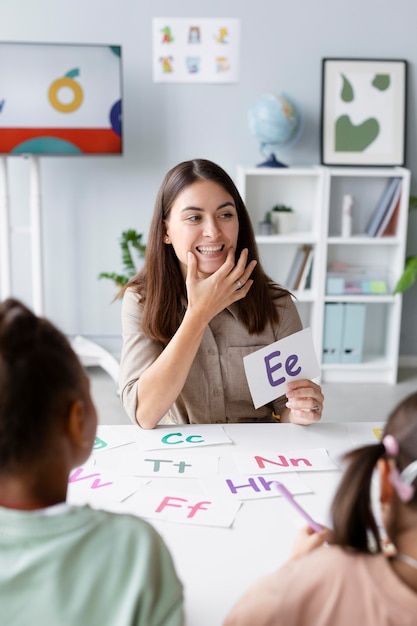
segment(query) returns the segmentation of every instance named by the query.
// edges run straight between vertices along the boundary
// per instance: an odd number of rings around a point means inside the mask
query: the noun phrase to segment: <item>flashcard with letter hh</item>
[[[271,344],[243,358],[245,372],[254,406],[258,408],[285,394],[288,382],[301,379],[311,379],[319,376],[320,370],[312,339],[311,329],[307,328]]]
[[[222,497],[227,496],[239,500],[247,500],[277,497],[281,496],[280,492],[275,488],[275,481],[283,483],[292,494],[302,494],[311,493],[312,489],[301,480],[296,473],[283,475],[268,475],[268,477],[253,475],[238,475],[234,474],[230,475],[205,477],[202,482],[208,494],[214,497]]]

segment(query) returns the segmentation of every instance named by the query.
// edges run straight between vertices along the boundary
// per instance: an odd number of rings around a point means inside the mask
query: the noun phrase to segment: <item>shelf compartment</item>
[[[394,384],[396,380],[396,374],[394,366],[390,359],[376,355],[367,355],[363,363],[355,364],[322,364],[322,382],[327,383],[335,383],[339,382],[348,383],[383,383]]]
[[[357,294],[341,294],[339,295],[326,295],[324,299],[326,303],[329,302],[361,303],[379,303],[377,304],[386,303],[393,303],[397,301],[399,295],[387,294],[375,295]]]
[[[370,171],[358,176],[350,176],[341,174],[337,176],[332,173],[330,189],[329,219],[328,230],[329,237],[337,237],[341,232],[342,210],[343,198],[345,194],[349,194],[353,197],[352,218],[352,231],[353,237],[362,237],[366,238],[365,231],[370,218],[380,201],[389,180],[395,177],[401,177],[403,170],[382,170],[377,175]],[[409,200],[404,197],[404,187],[401,193],[401,201]],[[383,239],[383,237],[375,238],[368,239]]]
[[[397,245],[401,242],[398,237],[389,236],[385,237],[378,237],[356,236],[346,237],[334,236],[332,237],[328,237],[327,241],[329,245],[345,245],[388,246],[393,246]]]
[[[273,235],[256,235],[255,239],[258,244],[312,244],[317,243],[317,237],[313,233],[309,232],[295,232],[293,233],[285,234],[281,235],[277,234]]]

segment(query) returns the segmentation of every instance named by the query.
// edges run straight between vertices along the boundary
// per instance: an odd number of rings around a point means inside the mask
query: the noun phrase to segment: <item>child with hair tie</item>
[[[417,622],[417,392],[399,404],[389,417],[383,435],[382,442],[362,447],[346,455],[348,465],[332,504],[333,533],[325,529],[317,534],[310,529],[303,532],[292,559],[277,572],[261,580],[242,597],[224,622],[224,626],[348,626],[355,623],[369,626],[414,626]],[[379,473],[381,517],[392,546],[388,556],[384,552],[384,546],[371,505],[371,481],[375,470]],[[323,542],[331,540],[332,546],[323,546]]]

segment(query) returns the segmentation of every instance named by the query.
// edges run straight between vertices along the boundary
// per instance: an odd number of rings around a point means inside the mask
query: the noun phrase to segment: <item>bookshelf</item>
[[[277,282],[285,286],[300,248],[307,245],[313,249],[313,260],[307,288],[291,289],[303,324],[311,327],[317,353],[322,359],[322,381],[327,382],[362,382],[395,383],[397,376],[402,300],[401,294],[393,294],[393,289],[404,268],[410,182],[410,171],[404,168],[353,168],[316,166],[275,169],[239,167],[237,173],[237,185],[248,209],[255,231],[258,224],[274,204],[280,203],[293,207],[295,214],[294,232],[256,236],[262,262],[267,273]],[[324,354],[326,306],[332,303],[347,305],[356,304],[365,307],[363,338],[358,362],[325,362]],[[389,235],[371,237],[366,234],[366,229],[393,177],[401,179],[401,196],[395,208],[395,226],[388,229]],[[352,235],[341,237],[342,207],[345,194],[353,196]],[[356,269],[364,274],[353,286],[361,285],[362,292],[346,292],[352,285],[350,279]],[[328,281],[334,276],[344,277],[342,293],[334,293],[334,284]]]

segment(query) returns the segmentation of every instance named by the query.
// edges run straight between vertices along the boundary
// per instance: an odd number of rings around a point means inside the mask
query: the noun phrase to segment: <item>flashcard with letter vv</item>
[[[256,409],[270,402],[284,394],[288,382],[301,379],[311,379],[320,375],[320,369],[314,347],[310,327],[271,344],[243,358],[245,372],[253,402]]]
[[[140,488],[146,481],[140,479],[132,476],[128,477],[109,473],[104,473],[88,464],[74,469],[69,475],[68,486],[67,499],[70,504],[78,505],[87,503],[100,505],[104,502],[121,502]]]

